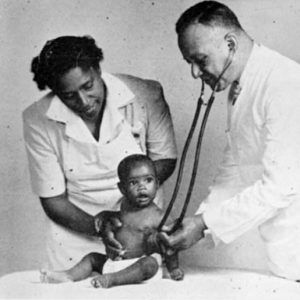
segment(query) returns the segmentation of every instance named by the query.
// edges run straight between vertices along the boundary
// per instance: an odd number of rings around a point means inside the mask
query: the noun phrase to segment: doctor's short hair
[[[95,69],[99,69],[99,64],[103,59],[103,54],[102,49],[97,46],[95,40],[89,36],[60,36],[60,37],[47,41],[39,55],[33,58],[31,65],[31,71],[34,75],[33,79],[36,83],[39,89],[42,90],[49,88],[55,91],[56,84],[60,77],[72,68],[80,67],[84,70],[87,70],[92,67]]]
[[[223,4],[216,1],[204,1],[200,2],[189,8],[181,15],[176,24],[176,30],[177,34],[181,34],[189,25],[194,24],[200,24],[210,26],[218,26],[230,28],[237,30],[243,30],[243,29],[236,15],[230,8]]]
[[[120,182],[126,182],[129,174],[132,169],[141,164],[145,164],[153,168],[156,178],[157,176],[155,165],[151,158],[143,154],[134,154],[126,157],[119,163],[117,171]]]

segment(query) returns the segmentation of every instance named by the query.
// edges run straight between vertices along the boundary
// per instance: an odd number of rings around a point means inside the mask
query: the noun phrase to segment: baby
[[[118,186],[123,196],[120,211],[122,226],[116,233],[116,239],[123,245],[125,252],[123,259],[129,259],[138,258],[136,261],[120,271],[104,274],[102,274],[103,267],[108,258],[104,255],[99,253],[90,253],[83,258],[80,262],[70,269],[65,271],[51,271],[45,270],[41,271],[41,281],[55,283],[69,281],[78,281],[90,277],[94,271],[101,274],[92,279],[92,286],[106,288],[119,285],[139,283],[143,281],[151,278],[157,273],[159,266],[157,260],[150,254],[157,253],[162,255],[170,276],[174,280],[182,280],[184,275],[183,271],[179,268],[178,257],[177,253],[168,256],[160,247],[155,238],[158,226],[163,216],[163,211],[153,202],[158,188],[158,183],[154,162],[145,155],[135,154],[127,157],[121,161],[118,167],[118,171],[119,181]]]

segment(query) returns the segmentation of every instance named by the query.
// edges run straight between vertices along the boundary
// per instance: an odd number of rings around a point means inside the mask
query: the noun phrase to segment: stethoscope
[[[213,103],[215,98],[215,93],[218,85],[224,74],[231,64],[232,63],[235,52],[234,48],[229,49],[229,54],[222,71],[218,77],[213,88],[211,95],[207,103],[203,102],[203,97],[205,88],[205,84],[202,78],[201,81],[201,91],[199,96],[195,113],[191,126],[190,130],[187,137],[180,160],[179,168],[175,186],[173,191],[172,196],[165,213],[158,227],[158,233],[165,224],[170,214],[176,199],[181,184],[183,171],[185,163],[187,153],[196,127],[200,113],[202,105],[206,105],[207,106],[203,117],[200,129],[196,146],[193,169],[192,172],[188,190],[186,196],[180,216],[176,220],[172,228],[167,234],[171,234],[177,230],[181,225],[187,210],[189,204],[193,189],[197,173],[198,165],[203,137],[208,117]]]

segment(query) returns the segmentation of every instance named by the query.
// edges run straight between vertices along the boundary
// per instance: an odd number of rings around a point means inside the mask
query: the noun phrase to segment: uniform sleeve
[[[276,96],[267,108],[266,121],[265,151],[262,159],[263,173],[261,179],[239,193],[220,203],[212,203],[212,205],[207,207],[203,215],[206,224],[218,238],[228,243],[252,228],[261,224],[277,214],[279,210],[288,206],[295,200],[299,202],[300,188],[300,124],[299,120],[300,112],[300,98],[295,89],[295,93],[289,93],[289,100],[286,95]]]
[[[28,158],[31,181],[33,191],[40,197],[49,197],[56,196],[63,193],[65,190],[65,180],[63,172],[59,163],[58,158],[50,141],[46,127],[43,119],[39,115],[38,111],[33,106],[23,112],[23,130],[26,149]]]
[[[153,160],[164,159],[177,158],[177,153],[176,144],[174,130],[169,107],[164,97],[163,90],[161,86],[158,82],[155,82],[157,92],[154,93],[154,99],[153,99],[147,103],[147,110],[148,124],[146,141],[147,153]]]
[[[218,168],[216,177],[214,179],[213,184],[209,188],[209,193],[207,197],[200,205],[195,214],[199,214],[203,213],[206,209],[207,205],[209,205],[213,202],[220,203],[236,194],[242,188],[242,184],[240,181],[240,175],[237,164],[234,160],[232,154],[230,143],[230,138],[228,138],[226,147],[224,151],[223,158]]]

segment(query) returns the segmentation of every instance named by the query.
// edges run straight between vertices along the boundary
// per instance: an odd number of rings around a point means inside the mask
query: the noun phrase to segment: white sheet
[[[115,287],[110,289],[95,289],[90,284],[90,279],[75,283],[49,284],[43,284],[39,282],[39,271],[29,271],[13,273],[3,276],[0,280],[0,297],[5,299],[10,298],[52,299],[96,299],[100,300],[127,299],[133,300],[138,299],[152,300],[156,299],[169,300],[183,299],[228,300],[244,300],[248,299],[265,300],[300,300],[300,283],[287,280],[264,274],[257,273],[249,271],[222,269],[201,269],[195,271],[190,271],[186,270],[186,275],[183,281],[177,282],[167,279],[163,279],[136,285]]]

